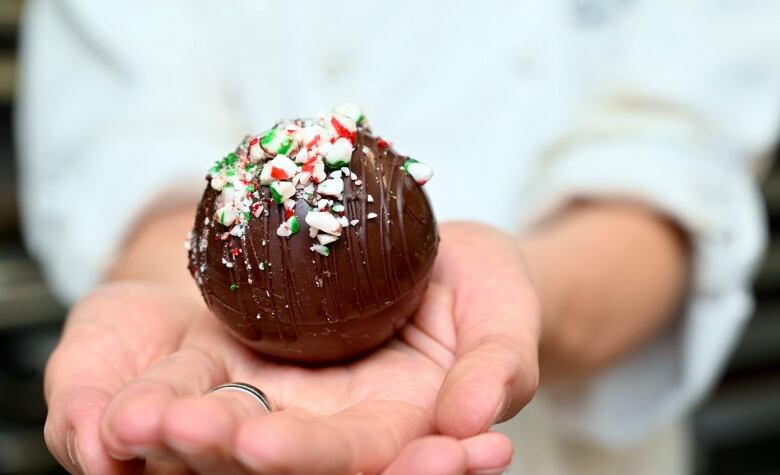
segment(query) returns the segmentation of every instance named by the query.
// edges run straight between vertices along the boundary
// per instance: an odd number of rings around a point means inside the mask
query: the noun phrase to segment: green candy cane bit
[[[283,199],[282,200],[282,195],[277,191],[275,187],[271,186],[270,189],[272,197],[273,200],[278,204],[282,203]]]
[[[298,216],[294,216],[290,218],[288,222],[290,230],[292,234],[299,232],[300,228],[299,221],[297,217]]]
[[[219,161],[215,161],[215,163],[209,170],[211,174],[216,174],[222,170],[223,166],[223,165],[222,161],[218,160]]]
[[[334,163],[328,163],[326,160],[325,164],[326,168],[332,170],[336,170],[348,166],[348,162],[341,160],[343,161],[338,161]]]
[[[247,191],[249,191],[251,193],[255,191],[256,190],[254,186],[254,185],[251,184],[247,186]]]
[[[230,290],[233,292],[237,291],[238,287],[239,286],[235,283],[232,283],[230,286]]]
[[[230,167],[234,166],[235,164],[238,160],[238,156],[234,153],[230,153],[224,158],[224,162],[225,166]]]
[[[271,143],[274,139],[276,135],[277,131],[276,129],[272,129],[266,133],[261,139],[261,145],[265,146]]]
[[[408,172],[408,169],[410,165],[415,163],[419,163],[419,161],[415,159],[410,158],[406,160],[406,161],[403,165],[403,169]]]
[[[244,219],[245,223],[246,222],[250,221],[251,215],[251,213],[247,211],[243,213]]]
[[[285,155],[289,152],[292,147],[292,139],[288,137],[282,141],[278,149],[278,153],[284,155]]]
[[[358,125],[361,125],[363,122],[365,118],[366,117],[362,114],[360,114],[356,121],[357,126]]]

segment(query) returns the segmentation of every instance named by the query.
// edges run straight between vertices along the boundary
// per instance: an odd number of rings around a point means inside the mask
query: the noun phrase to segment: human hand
[[[442,243],[433,278],[422,307],[397,338],[377,352],[345,366],[313,369],[266,362],[231,338],[205,309],[173,293],[149,286],[120,286],[106,289],[74,309],[73,321],[90,320],[78,315],[90,314],[109,323],[100,330],[72,324],[51,363],[47,384],[51,412],[46,434],[53,451],[66,463],[68,433],[76,433],[78,452],[86,470],[116,474],[135,467],[114,461],[108,452],[121,459],[174,457],[196,471],[212,473],[378,473],[462,473],[466,470],[500,469],[510,462],[511,447],[502,435],[484,432],[496,421],[513,415],[533,394],[538,379],[537,346],[540,325],[537,305],[514,243],[509,237],[484,226],[460,224],[441,226]],[[251,398],[228,391],[201,396],[211,387],[229,381],[245,381],[261,388],[272,398],[276,412],[267,416]],[[73,364],[86,358],[91,364],[80,368]],[[98,422],[102,414],[102,444],[98,437]],[[102,332],[118,337],[95,339]],[[437,432],[450,437],[429,436]],[[185,313],[196,313],[191,321]]]

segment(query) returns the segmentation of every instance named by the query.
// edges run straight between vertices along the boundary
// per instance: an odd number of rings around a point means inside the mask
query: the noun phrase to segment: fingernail
[[[137,457],[133,456],[135,455],[119,454],[109,451],[109,456],[118,461],[128,461],[133,459]]]
[[[471,472],[475,475],[500,475],[509,473],[510,466],[506,466],[501,468],[491,469],[478,470]]]
[[[263,473],[275,473],[266,464],[262,462],[257,460],[253,455],[247,453],[239,447],[237,447],[234,452],[234,456],[239,462],[252,470],[256,472]]]
[[[68,457],[72,465],[81,473],[85,473],[81,460],[78,449],[78,443],[75,431],[70,430],[66,437],[66,448]]]

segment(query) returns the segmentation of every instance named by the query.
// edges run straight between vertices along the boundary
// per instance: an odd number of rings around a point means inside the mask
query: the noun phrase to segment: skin
[[[449,223],[441,226],[442,242],[429,291],[418,313],[391,343],[367,357],[344,366],[309,369],[266,362],[231,338],[207,311],[186,270],[181,238],[191,225],[192,209],[176,210],[142,223],[125,247],[107,283],[72,309],[62,338],[46,369],[46,395],[50,409],[44,433],[51,452],[73,473],[138,473],[143,470],[162,473],[276,473],[341,474],[349,473],[424,474],[500,473],[511,461],[512,445],[502,434],[489,432],[490,425],[513,416],[532,398],[539,380],[540,354],[545,377],[557,385],[586,376],[640,345],[663,327],[683,298],[687,268],[687,248],[678,231],[667,221],[633,204],[576,204],[519,241],[493,228],[471,223]],[[272,399],[275,411],[266,415],[252,398],[231,391],[204,395],[209,388],[228,381],[242,381],[261,387]],[[620,272],[618,281],[600,274]],[[613,325],[623,328],[599,334]]]

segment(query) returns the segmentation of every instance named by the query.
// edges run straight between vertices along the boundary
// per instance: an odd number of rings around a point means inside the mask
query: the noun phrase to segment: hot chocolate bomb
[[[236,337],[262,354],[278,359],[303,363],[321,363],[348,359],[371,350],[389,339],[417,309],[427,288],[439,239],[431,207],[422,185],[433,175],[429,166],[397,154],[386,141],[372,135],[359,108],[347,104],[313,120],[293,120],[280,123],[264,134],[246,137],[236,150],[211,167],[189,244],[190,270],[209,308]]]

